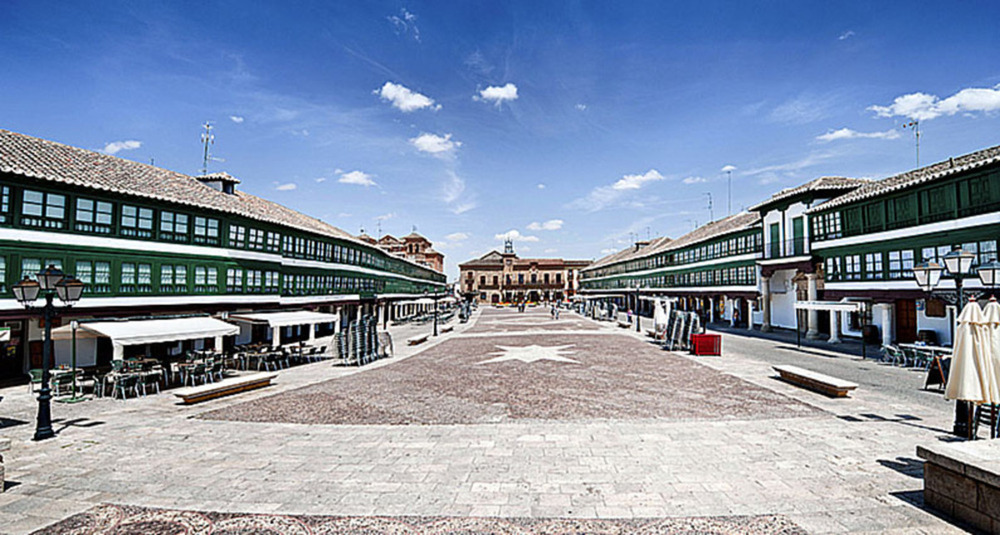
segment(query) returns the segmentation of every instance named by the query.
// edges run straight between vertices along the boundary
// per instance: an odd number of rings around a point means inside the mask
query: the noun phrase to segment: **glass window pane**
[[[108,285],[111,281],[111,266],[109,262],[97,261],[99,262],[95,262],[94,279],[95,284]]]
[[[43,212],[43,201],[44,195],[40,192],[25,190],[23,194],[22,212],[24,215],[41,217]]]

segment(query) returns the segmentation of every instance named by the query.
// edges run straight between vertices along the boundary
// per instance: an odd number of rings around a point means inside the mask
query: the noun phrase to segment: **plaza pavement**
[[[725,356],[702,358],[661,351],[633,332],[566,314],[555,323],[539,308],[523,313],[486,309],[470,323],[421,347],[403,347],[401,342],[418,328],[393,329],[398,356],[358,369],[316,363],[281,371],[275,387],[189,407],[176,406],[173,396],[161,395],[126,401],[99,400],[71,406],[54,404],[58,439],[31,443],[34,404],[25,387],[2,390],[1,416],[29,423],[0,428],[15,443],[7,456],[7,478],[14,483],[0,498],[0,533],[25,534],[71,516],[49,533],[93,532],[98,518],[146,519],[134,526],[172,525],[165,518],[235,527],[241,513],[259,513],[253,521],[322,531],[316,519],[288,515],[336,515],[343,518],[337,529],[381,520],[398,532],[453,522],[454,530],[519,532],[572,530],[571,524],[538,524],[545,519],[618,519],[577,531],[677,533],[700,527],[716,533],[793,532],[949,533],[962,531],[921,508],[921,468],[914,455],[916,445],[948,439],[952,406],[935,393],[919,393],[920,374],[819,350],[798,351],[785,342],[724,333]],[[476,395],[455,403],[456,385],[467,379],[474,392],[489,392],[488,375],[460,373],[463,358],[467,368],[492,366],[500,391],[509,396],[521,383],[506,378],[519,374],[540,385],[552,380],[552,402],[571,387],[579,392],[579,401],[545,412],[545,388],[534,392],[534,401],[489,402],[494,413],[477,408]],[[850,399],[830,399],[772,379],[770,364],[777,358],[858,381],[862,385]],[[311,391],[328,396],[324,411],[372,410],[356,424],[296,422],[296,412],[267,415],[268,398],[290,407]],[[581,364],[548,359],[477,364],[507,354],[496,347],[569,346],[574,353],[556,353]],[[675,402],[713,408],[685,413],[651,399],[673,395],[655,385],[676,373],[696,378],[703,387],[682,389]],[[405,422],[394,421],[385,399],[408,390],[409,402],[424,405]],[[623,386],[609,379],[617,373],[630,375],[653,396],[615,404]],[[567,384],[558,376],[575,365],[591,369],[592,381],[583,373]],[[621,410],[587,413],[588,401]],[[412,371],[426,379],[416,383],[395,368]],[[425,380],[441,370],[440,391]],[[211,515],[123,507],[212,512]],[[265,418],[235,417],[258,410]],[[621,367],[609,366],[607,358],[621,359]],[[463,353],[462,345],[476,348],[474,356]],[[300,403],[299,414],[310,414],[310,406]],[[768,402],[754,408],[754,395]]]

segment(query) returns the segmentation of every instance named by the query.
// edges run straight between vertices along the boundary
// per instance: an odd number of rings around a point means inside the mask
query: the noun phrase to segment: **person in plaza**
[[[627,311],[627,321],[630,325],[632,322],[632,311],[630,307]]]

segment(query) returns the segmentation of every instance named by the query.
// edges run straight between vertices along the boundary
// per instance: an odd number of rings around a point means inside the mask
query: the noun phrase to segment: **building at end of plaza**
[[[408,259],[413,262],[430,268],[438,272],[444,273],[444,256],[441,252],[434,250],[432,242],[414,230],[408,235],[400,239],[388,234],[376,239],[363,231],[357,238],[364,242],[375,246],[395,256]]]
[[[568,260],[556,258],[520,258],[514,251],[512,242],[508,240],[502,253],[494,250],[476,259],[460,264],[460,275],[459,284],[462,294],[481,303],[496,304],[529,302],[564,301],[575,295],[579,287],[579,273],[592,262],[585,260]]]

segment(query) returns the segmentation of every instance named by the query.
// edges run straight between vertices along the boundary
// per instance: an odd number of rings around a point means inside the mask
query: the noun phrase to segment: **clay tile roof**
[[[762,219],[758,212],[742,212],[737,214],[706,224],[670,242],[662,251],[676,250],[731,233],[744,230],[757,224]]]
[[[65,184],[160,201],[175,203],[208,210],[239,215],[248,218],[303,230],[360,244],[364,243],[346,232],[329,224],[281,205],[241,191],[227,194],[203,184],[195,177],[146,164],[0,129],[0,172],[14,174],[46,181]],[[227,177],[234,181],[238,180],[223,173],[216,173],[210,176]]]
[[[604,257],[600,258],[581,271],[587,271],[629,260],[650,254],[665,247],[672,239],[665,237],[658,237],[649,242],[648,244],[638,249],[633,245]]]
[[[1000,163],[1000,145],[998,145],[926,166],[880,180],[870,182],[848,193],[835,198],[808,211],[810,213],[882,195],[924,183],[942,179],[960,173]]]
[[[802,194],[817,191],[829,191],[842,193],[846,191],[850,191],[871,183],[869,179],[827,176],[815,179],[799,186],[784,189],[774,194],[768,199],[751,207],[749,211],[759,211],[763,208],[779,201]]]

